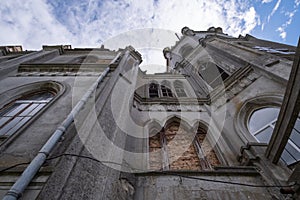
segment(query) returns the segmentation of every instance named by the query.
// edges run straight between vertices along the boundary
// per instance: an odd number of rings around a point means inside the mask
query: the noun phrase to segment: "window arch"
[[[256,109],[250,116],[248,122],[248,130],[259,142],[268,143],[271,138],[277,119],[280,110],[279,107],[262,107],[264,108]],[[280,159],[287,165],[291,165],[299,161],[300,161],[300,118],[298,117],[287,144],[282,154]]]
[[[193,51],[193,47],[191,45],[187,44],[186,44],[179,50],[179,54],[180,53],[182,57],[186,59],[191,52]]]
[[[203,140],[206,136],[206,129],[198,128],[196,135],[192,133],[188,128],[177,120],[173,120],[172,122],[166,124],[166,126],[159,132],[155,135],[149,138],[149,150],[150,154],[149,159],[149,165],[150,169],[155,170],[210,170],[214,166],[220,164],[215,154],[207,140]]]
[[[162,97],[173,97],[173,94],[170,88],[171,88],[171,85],[169,81],[164,80],[163,82],[162,80],[161,87]]]
[[[174,81],[174,86],[176,93],[178,97],[187,97],[186,93],[184,89],[183,83],[181,81],[177,80]]]

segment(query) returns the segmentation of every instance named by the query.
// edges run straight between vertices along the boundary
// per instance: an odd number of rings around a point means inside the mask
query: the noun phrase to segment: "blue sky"
[[[288,44],[296,46],[297,44],[300,33],[300,14],[299,10],[300,0],[265,0],[258,3],[257,1],[253,5],[259,16],[260,24],[253,29],[250,33],[256,37]]]
[[[47,0],[25,0],[0,0],[0,45],[22,45],[24,49],[41,49],[42,44],[70,44],[74,47],[98,47],[103,43],[125,32],[140,29],[145,29],[149,28],[166,30],[179,33],[182,27],[187,26],[195,30],[205,30],[211,26],[218,26],[222,27],[224,32],[234,36],[250,34],[256,37],[288,44],[292,45],[296,45],[300,34],[300,15],[299,10],[300,4],[300,0],[190,0],[185,1],[179,0],[156,0],[152,1],[148,0],[121,0],[117,1],[107,0]],[[162,63],[162,57],[153,56],[151,61],[151,56],[143,63],[150,64]],[[171,47],[174,43],[174,39],[169,39],[167,44]],[[162,50],[160,47],[155,49],[155,55]]]

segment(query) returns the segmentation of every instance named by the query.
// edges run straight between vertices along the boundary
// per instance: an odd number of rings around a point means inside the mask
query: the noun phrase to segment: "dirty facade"
[[[114,51],[104,48],[73,48],[69,45],[55,46],[45,46],[39,51],[23,51],[21,46],[2,46],[0,60],[0,115],[0,198],[9,199],[205,199],[272,199],[299,198],[299,187],[295,182],[299,181],[300,139],[299,100],[299,86],[290,81],[295,73],[294,80],[299,80],[299,53],[295,47],[258,39],[249,35],[236,38],[223,33],[222,29],[213,27],[205,31],[195,31],[184,26],[181,36],[174,46],[164,48],[163,53],[167,64],[165,73],[147,74],[139,69],[142,58],[140,53],[130,46]],[[285,95],[289,90],[292,95]]]

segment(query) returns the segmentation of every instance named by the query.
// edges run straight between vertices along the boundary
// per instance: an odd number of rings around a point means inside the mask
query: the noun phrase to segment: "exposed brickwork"
[[[215,166],[221,165],[220,164],[220,163],[216,155],[214,150],[212,148],[208,141],[206,140],[205,139],[206,134],[202,133],[198,133],[197,136],[198,139],[200,143],[202,151],[204,152],[205,157],[209,163],[210,165]]]
[[[161,147],[160,139],[160,135],[159,133],[149,139],[149,147],[150,157],[149,155],[150,163],[150,169],[156,170],[160,170],[162,168],[162,164]]]
[[[192,139],[185,130],[181,128],[176,124],[170,126],[165,131],[165,135],[167,140],[168,148],[168,154],[170,162],[170,169],[173,170],[198,170],[200,165],[199,157],[197,155],[196,150],[192,143]]]
[[[214,151],[208,141],[203,139],[206,137],[205,130],[198,130],[198,133],[194,141],[193,136],[186,131],[177,124],[172,124],[166,128],[163,132],[157,134],[149,139],[150,163],[150,168],[154,170],[158,170],[162,169],[163,157],[162,158],[163,152],[161,136],[166,139],[166,149],[168,157],[169,165],[170,170],[204,170],[209,169],[213,166],[221,165]],[[200,144],[201,149],[197,150],[197,146],[196,143]]]

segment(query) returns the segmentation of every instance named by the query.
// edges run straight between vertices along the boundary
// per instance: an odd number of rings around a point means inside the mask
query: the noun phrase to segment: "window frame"
[[[280,107],[283,100],[283,96],[276,94],[262,94],[245,100],[240,106],[236,112],[234,118],[234,127],[237,134],[237,137],[239,137],[244,145],[245,145],[250,142],[257,142],[257,141],[250,132],[247,125],[250,116],[251,116],[252,112],[256,110],[267,106],[272,107]]]
[[[4,148],[8,145],[26,129],[30,126],[29,125],[33,122],[47,109],[62,95],[65,93],[67,84],[55,81],[37,81],[39,82],[35,82],[27,84],[26,84],[16,87],[14,87],[0,94],[0,108],[2,109],[9,106],[23,97],[34,93],[38,93],[42,91],[46,91],[55,93],[54,97],[42,108],[36,113],[25,123],[17,130],[11,135],[7,136],[0,136],[0,150]]]
[[[147,88],[148,94],[148,98],[152,99],[155,98],[172,98],[176,97],[173,91],[172,92],[171,84],[167,81],[165,80],[160,83],[155,82],[151,82],[149,83]],[[154,91],[155,89],[155,93]],[[154,86],[156,87],[153,87]]]
[[[151,98],[159,98],[160,96],[159,92],[159,88],[160,88],[158,83],[153,82],[149,84],[148,89],[148,97]],[[155,89],[154,87],[152,88],[152,86],[155,86]],[[153,95],[153,96],[150,95],[154,94]],[[154,90],[152,91],[150,90]],[[155,93],[154,91],[155,90]]]
[[[169,81],[163,80],[165,81],[162,81],[160,85],[160,89],[162,97],[168,98],[172,98],[175,97],[175,96],[172,91],[171,85]]]
[[[224,84],[228,80],[231,75],[231,73],[227,72],[227,71],[217,64],[211,61],[207,61],[207,62],[200,63],[201,67],[199,67],[198,74],[201,79],[205,82],[206,86],[208,86],[213,90],[219,86],[219,85]],[[205,73],[213,74],[212,73],[213,72],[208,71],[208,68],[214,68],[209,70],[215,70],[214,74],[217,76],[213,77],[209,82],[209,80],[204,78]],[[220,79],[222,80],[222,83],[220,84],[217,82],[221,80]],[[213,65],[215,66],[210,66]]]
[[[187,97],[187,94],[185,90],[183,82],[179,80],[175,80],[173,83],[174,88],[176,93],[176,95],[178,98],[182,98]]]
[[[161,85],[160,87],[162,95],[162,97],[172,97],[170,98],[174,97],[172,92],[170,88],[164,85]]]
[[[0,127],[0,138],[6,138],[14,134],[23,126],[33,117],[39,112],[54,98],[56,94],[53,91],[43,90],[42,91],[34,92],[23,96],[18,99],[14,100],[6,106],[0,109],[0,120],[7,118]],[[40,94],[44,94],[47,93],[52,95],[51,99],[48,96],[47,100],[38,100],[34,99],[34,100],[27,99],[28,97],[32,97]]]
[[[257,142],[262,143],[267,143],[263,141],[260,141],[257,137],[257,135],[261,133],[268,128],[271,128],[272,131],[270,137],[271,138],[273,132],[275,127],[275,123],[277,122],[278,118],[278,117],[265,124],[260,128],[252,133],[251,134],[249,124],[251,118],[255,112],[260,110],[270,108],[274,108],[278,109],[278,114],[279,116],[280,107],[270,106],[265,105],[265,106],[258,108],[252,111],[247,120],[247,126],[248,130],[252,136],[256,139]],[[285,147],[280,159],[285,165],[290,166],[300,162],[300,158],[298,159]],[[300,140],[299,142],[299,146],[293,141],[289,138],[286,146],[291,145],[300,155]],[[284,159],[283,154],[286,153],[293,159],[293,162],[291,162],[287,160]],[[297,120],[300,124],[300,117],[299,114],[295,124],[296,126]],[[296,134],[300,134],[300,131],[293,127],[293,131],[294,130],[298,133]],[[267,145],[269,142],[268,140]]]

